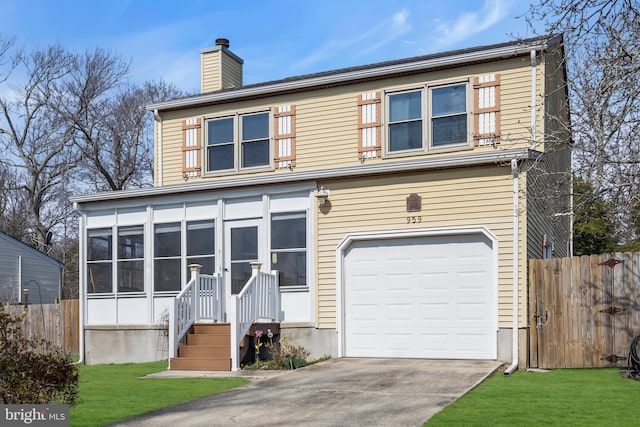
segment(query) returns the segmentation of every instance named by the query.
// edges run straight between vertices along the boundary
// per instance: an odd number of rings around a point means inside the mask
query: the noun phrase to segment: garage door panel
[[[344,313],[345,355],[356,357],[480,358],[495,358],[496,348],[495,314],[492,251],[491,242],[483,235],[474,235],[430,237],[409,239],[355,242],[345,255]]]

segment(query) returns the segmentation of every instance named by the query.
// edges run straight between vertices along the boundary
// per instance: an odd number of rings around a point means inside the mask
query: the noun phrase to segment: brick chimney
[[[234,54],[229,49],[229,40],[224,38],[218,38],[215,42],[215,46],[210,48],[206,48],[201,51],[201,92],[203,93],[242,86],[242,74],[243,60]]]

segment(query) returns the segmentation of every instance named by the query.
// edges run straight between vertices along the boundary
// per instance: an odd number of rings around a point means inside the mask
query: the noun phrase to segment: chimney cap
[[[229,48],[230,44],[228,39],[224,38],[217,38],[215,41],[215,45],[218,46],[222,46],[228,48]]]

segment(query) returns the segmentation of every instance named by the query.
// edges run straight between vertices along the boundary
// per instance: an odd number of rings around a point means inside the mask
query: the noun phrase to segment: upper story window
[[[422,92],[418,91],[398,94],[389,96],[389,151],[397,151],[422,148],[423,144],[422,131],[423,126],[422,113]]]
[[[467,117],[467,104],[466,85],[456,85],[430,89],[431,99],[431,147],[438,147],[447,146],[455,144],[467,143],[468,134]]]
[[[207,121],[207,147],[208,171],[216,171],[230,169],[234,169],[235,158],[234,139],[234,118],[227,118]]]
[[[471,144],[471,133],[469,127],[468,113],[470,109],[468,91],[468,82],[448,85],[427,87],[422,89],[387,94],[387,153],[391,154],[415,151],[420,152],[444,148],[468,146]]]
[[[270,166],[270,116],[268,112],[244,114],[229,117],[207,120],[207,171],[211,172],[237,170],[237,164],[241,168],[248,168],[266,166]]]

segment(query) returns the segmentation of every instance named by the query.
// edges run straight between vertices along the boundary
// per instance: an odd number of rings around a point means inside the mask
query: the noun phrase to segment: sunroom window
[[[181,273],[181,223],[175,222],[176,223],[156,224],[154,228],[154,291],[177,291],[181,289],[181,284],[182,280]]]
[[[279,284],[281,288],[292,287],[307,287],[307,238],[306,215],[303,211],[299,213],[289,213],[273,214],[271,218],[271,269],[279,271]]]
[[[118,292],[140,292],[144,291],[144,225],[121,227],[118,230],[118,239],[117,280],[117,286]]]
[[[195,221],[187,222],[187,265],[194,264],[198,264],[202,266],[200,272],[203,274],[214,274],[215,270],[215,229],[213,220],[203,220],[201,221]]]
[[[105,228],[103,229],[91,229],[87,231],[87,275],[86,279],[87,287],[87,293],[113,293],[112,268],[112,257],[113,249],[112,228]]]
[[[200,272],[204,274],[213,274],[215,270],[215,249],[214,220],[201,220],[186,222],[186,256],[182,251],[182,222],[155,224],[154,229],[154,288],[155,292],[170,291],[180,291],[183,284],[191,278],[186,268],[191,264],[198,264],[202,266]]]

